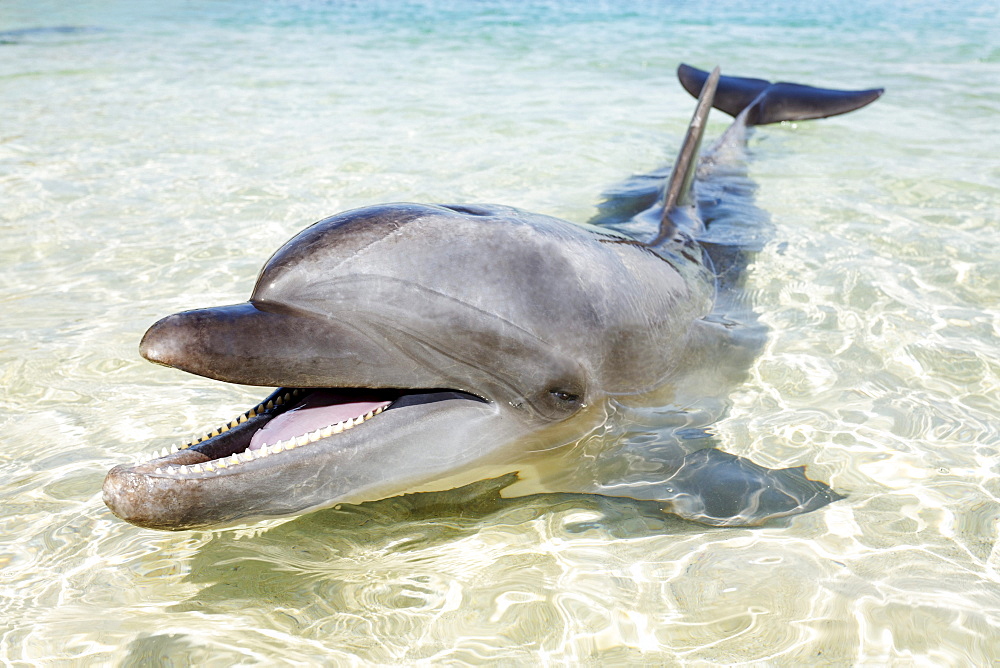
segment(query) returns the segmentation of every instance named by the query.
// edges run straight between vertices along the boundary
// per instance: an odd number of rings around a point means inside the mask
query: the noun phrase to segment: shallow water
[[[1000,428],[1000,234],[1000,139],[1000,18],[992,2],[865,2],[825,9],[779,3],[427,2],[398,3],[192,1],[161,9],[126,3],[5,2],[0,11],[0,267],[3,466],[0,476],[0,658],[15,665],[75,662],[131,665],[166,657],[179,664],[480,662],[547,663],[986,665],[1000,654]],[[759,206],[770,213],[776,231],[748,277],[760,314],[771,329],[768,344],[717,430],[727,450],[773,467],[802,465],[849,497],[822,510],[763,529],[708,529],[662,516],[639,504],[566,496],[499,502],[486,490],[464,506],[435,497],[397,500],[223,531],[163,535],[121,523],[100,502],[100,485],[109,467],[180,440],[244,409],[262,394],[156,367],[138,358],[137,340],[154,319],[185,308],[243,301],[268,254],[306,224],[340,210],[382,201],[492,201],[580,221],[589,218],[603,188],[670,161],[693,107],[672,74],[679,61],[745,74],[837,87],[886,86],[886,97],[864,111],[839,118],[763,129],[751,143]],[[726,127],[717,113],[709,131]]]

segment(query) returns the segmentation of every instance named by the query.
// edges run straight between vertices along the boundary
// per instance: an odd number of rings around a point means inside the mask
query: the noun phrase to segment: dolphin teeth
[[[163,473],[163,469],[158,467],[159,468],[154,469],[154,474],[161,474]]]
[[[271,444],[266,444],[255,450],[250,449],[215,460],[198,464],[160,467],[154,471],[161,475],[185,475],[193,473],[219,472],[223,469],[310,444],[352,428],[383,412],[386,407],[381,406],[362,415],[329,425],[304,434]],[[166,457],[172,454],[208,441],[273,409],[289,402],[294,398],[308,393],[308,390],[292,389],[261,403],[222,426],[183,445],[172,445],[154,453],[153,459]]]

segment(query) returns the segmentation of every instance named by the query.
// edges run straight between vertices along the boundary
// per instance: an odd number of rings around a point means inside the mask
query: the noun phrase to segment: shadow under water
[[[520,527],[534,520],[561,513],[585,517],[560,525],[563,539],[596,531],[606,538],[624,539],[663,535],[685,535],[723,530],[691,522],[664,512],[658,502],[589,494],[549,493],[506,499],[500,493],[517,480],[516,472],[449,491],[411,494],[359,505],[344,505],[314,512],[259,531],[224,531],[215,534],[193,559],[187,580],[202,587],[193,597],[172,607],[173,611],[229,612],[246,600],[266,600],[279,607],[295,607],[312,597],[303,595],[320,581],[333,585],[338,573],[356,578],[359,563],[383,557],[401,562],[414,558],[425,561],[429,550],[474,536],[485,528],[503,531],[503,527]]]

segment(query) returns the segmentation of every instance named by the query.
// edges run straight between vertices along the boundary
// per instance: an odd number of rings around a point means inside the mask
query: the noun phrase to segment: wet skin
[[[226,382],[281,388],[240,418],[177,451],[134,466],[116,466],[105,479],[104,499],[115,515],[140,526],[161,529],[207,528],[258,517],[286,515],[339,503],[359,503],[409,492],[445,490],[516,471],[525,483],[509,488],[512,495],[546,491],[598,493],[661,500],[664,510],[712,525],[745,525],[816,509],[840,497],[825,484],[807,479],[801,468],[770,470],[712,447],[669,441],[645,453],[607,443],[607,455],[581,457],[581,444],[639,397],[669,396],[676,402],[680,388],[725,385],[705,380],[731,375],[719,370],[717,352],[746,350],[736,331],[718,319],[737,302],[740,248],[723,252],[698,244],[708,229],[696,199],[645,201],[646,193],[629,193],[617,203],[616,220],[648,234],[633,236],[496,205],[385,204],[341,213],[311,225],[278,250],[264,266],[247,303],[182,312],[155,323],[144,336],[139,350],[150,361]],[[748,113],[741,113],[710,159],[740,160]],[[703,186],[730,178],[724,170],[705,169]],[[713,371],[698,372],[708,358]],[[637,479],[622,466],[643,472]]]

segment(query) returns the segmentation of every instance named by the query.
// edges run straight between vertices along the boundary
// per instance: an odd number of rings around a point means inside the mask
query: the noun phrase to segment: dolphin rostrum
[[[760,244],[748,178],[741,167],[747,129],[755,125],[828,116],[857,109],[878,98],[882,90],[838,91],[710,74],[682,64],[678,77],[699,102],[671,177],[635,181],[603,205],[596,225],[582,225],[498,205],[384,204],[340,213],[309,226],[278,250],[264,266],[247,303],[188,311],[161,319],[148,330],[139,347],[144,358],[224,382],[280,388],[246,413],[174,452],[109,471],[103,497],[114,515],[140,526],[164,530],[209,527],[259,517],[286,515],[340,503],[360,503],[412,492],[447,490],[514,471],[521,477],[504,493],[583,492],[659,501],[665,511],[711,525],[749,525],[818,508],[842,497],[798,468],[772,470],[717,449],[707,428],[724,413],[724,400],[698,398],[724,395],[752,360],[762,331],[739,292],[741,271]],[[736,117],[721,139],[699,159],[699,146],[711,106]],[[658,423],[651,439],[627,437],[631,414]]]

